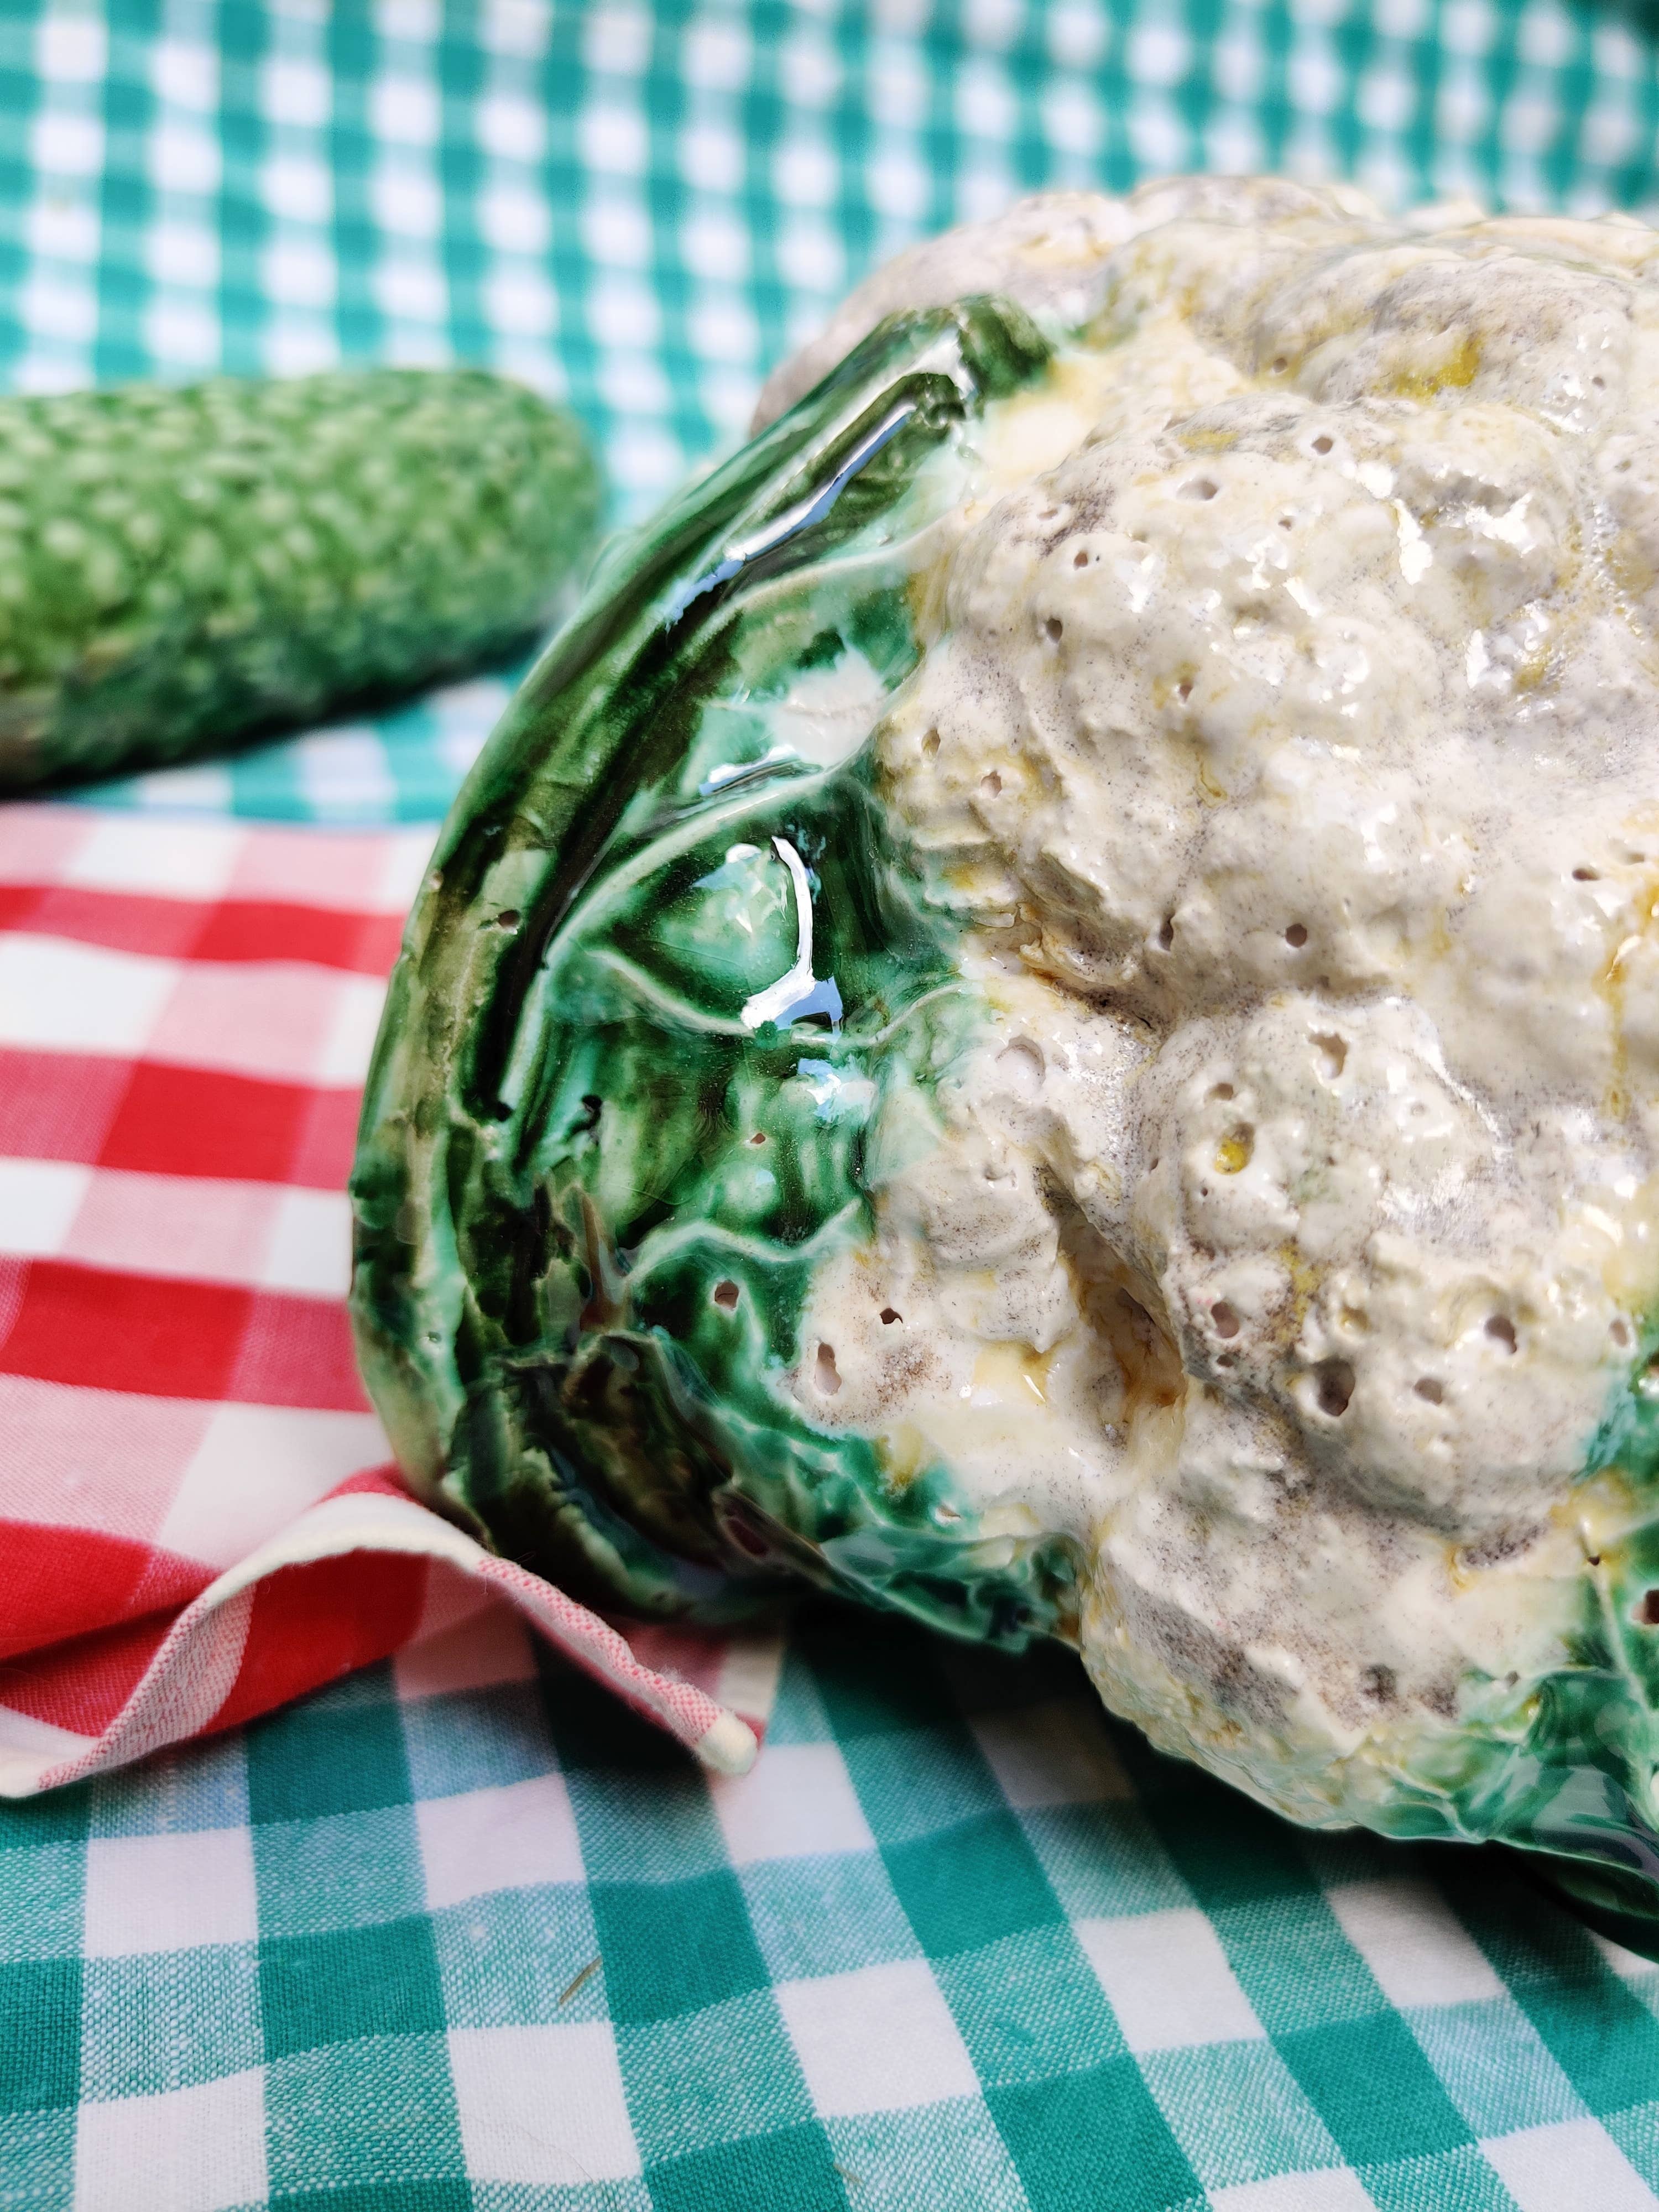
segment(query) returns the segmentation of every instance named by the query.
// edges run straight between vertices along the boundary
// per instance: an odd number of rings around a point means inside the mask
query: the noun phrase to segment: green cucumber
[[[593,535],[601,504],[599,471],[575,418],[520,386],[482,371],[377,368],[278,380],[217,379],[183,389],[149,386],[0,401],[0,789],[164,763],[266,729],[325,719],[352,702],[390,695],[502,653],[544,626]]]

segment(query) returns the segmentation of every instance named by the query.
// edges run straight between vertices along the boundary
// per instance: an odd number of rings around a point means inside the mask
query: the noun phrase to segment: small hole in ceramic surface
[[[1590,867],[1583,866],[1575,868],[1572,872],[1572,879],[1580,882],[1593,882],[1600,880],[1599,872]]]
[[[1611,1323],[1609,1332],[1611,1339],[1614,1345],[1621,1348],[1626,1347],[1632,1340],[1632,1333],[1628,1325],[1622,1318],[1617,1318]]]
[[[1444,1395],[1443,1386],[1437,1378],[1425,1376],[1419,1379],[1413,1386],[1416,1395],[1430,1404],[1437,1406],[1443,1403]]]
[[[902,1323],[902,1316],[892,1306],[885,1306],[881,1310],[879,1317],[884,1326],[890,1326]]]
[[[813,1377],[816,1387],[822,1395],[830,1395],[838,1393],[842,1386],[842,1379],[837,1368],[834,1348],[826,1343],[820,1343],[817,1347],[814,1364]]]
[[[1194,687],[1191,678],[1182,678],[1176,686],[1176,696],[1184,704],[1190,700]]]
[[[1231,1101],[1235,1096],[1235,1087],[1229,1082],[1220,1082],[1213,1085],[1207,1095],[1210,1100],[1221,1102]]]
[[[1285,931],[1285,941],[1293,949],[1300,950],[1307,945],[1309,933],[1307,927],[1299,922],[1290,925]]]
[[[1598,390],[1605,389],[1605,380],[1601,374],[1594,374],[1589,380],[1592,388]]]
[[[1216,1302],[1212,1310],[1212,1318],[1218,1334],[1224,1340],[1231,1340],[1240,1334],[1241,1322],[1236,1310],[1225,1300]]]
[[[1160,950],[1168,951],[1173,945],[1174,929],[1173,916],[1166,916],[1157,933],[1156,942]]]
[[[1335,441],[1328,434],[1320,434],[1311,442],[1311,450],[1316,454],[1322,456],[1328,455],[1334,449]]]
[[[940,747],[940,737],[937,728],[930,728],[923,737],[921,748],[924,757],[931,760],[938,756]]]
[[[1274,357],[1270,365],[1270,373],[1276,375],[1285,374],[1288,367],[1287,358],[1282,355]]]
[[[1218,1147],[1215,1164],[1223,1174],[1231,1175],[1240,1173],[1249,1165],[1253,1156],[1255,1130],[1249,1123],[1239,1123],[1229,1129],[1223,1137]]]
[[[746,1141],[751,1147],[763,1147],[768,1140],[764,1133],[757,1131],[750,1135]]]
[[[1064,624],[1059,617],[1049,617],[1045,621],[1043,626],[1046,635],[1052,641],[1057,641],[1062,637]]]
[[[713,1303],[723,1310],[728,1312],[735,1310],[739,1300],[740,1292],[738,1284],[729,1279],[724,1279],[715,1285],[712,1294]]]
[[[1340,1078],[1345,1069],[1347,1049],[1346,1041],[1336,1033],[1319,1033],[1313,1036],[1312,1041],[1320,1057],[1322,1072],[1327,1079],[1333,1081]]]
[[[1294,518],[1288,514],[1279,517],[1279,526],[1281,530],[1289,531],[1294,527]]]
[[[1320,1413],[1333,1419],[1340,1419],[1348,1411],[1356,1383],[1355,1370],[1350,1363],[1340,1359],[1324,1362],[1316,1371],[1316,1401]]]
[[[1650,1589],[1644,1595],[1637,1608],[1636,1618],[1638,1623],[1644,1626],[1659,1626],[1659,1589]]]
[[[1485,1325],[1485,1332],[1488,1337],[1502,1346],[1507,1352],[1513,1354],[1516,1349],[1517,1339],[1514,1323],[1507,1315],[1495,1314],[1489,1317]]]
[[[1179,496],[1186,500],[1200,502],[1208,501],[1217,496],[1219,488],[1213,480],[1206,477],[1190,479],[1180,488]]]
[[[1073,565],[1075,569],[1085,569],[1090,563],[1090,556],[1086,549],[1080,548],[1073,554]]]
[[[769,1547],[760,1534],[736,1515],[731,1515],[725,1522],[727,1531],[742,1549],[750,1557],[760,1559],[767,1557]]]
[[[506,909],[499,913],[495,918],[497,926],[505,929],[509,929],[518,927],[521,918],[520,909]]]
[[[1003,789],[1001,776],[996,770],[988,771],[981,780],[980,789],[981,796],[989,799],[997,798]]]

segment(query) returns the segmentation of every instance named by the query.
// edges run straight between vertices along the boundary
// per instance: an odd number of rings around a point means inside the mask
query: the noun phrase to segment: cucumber
[[[278,380],[216,379],[182,389],[151,386],[0,400],[0,789],[156,765],[462,671],[526,639],[546,622],[597,527],[601,501],[599,470],[574,416],[522,387],[483,371],[374,368]]]

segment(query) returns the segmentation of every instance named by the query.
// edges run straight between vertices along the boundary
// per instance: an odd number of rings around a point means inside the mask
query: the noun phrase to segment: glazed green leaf
[[[374,369],[279,381],[217,380],[181,390],[149,386],[0,401],[0,788],[155,764],[267,727],[323,718],[354,699],[395,692],[507,650],[544,625],[592,535],[599,511],[599,474],[575,418],[521,387],[480,371]]]

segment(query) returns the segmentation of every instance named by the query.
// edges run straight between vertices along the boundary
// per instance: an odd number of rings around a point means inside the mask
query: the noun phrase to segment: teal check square
[[[983,2102],[962,2097],[921,2108],[830,2118],[824,2125],[850,2204],[863,2212],[1028,2212],[1029,2203],[1006,2145]]]
[[[13,2114],[74,2106],[79,2092],[80,2021],[82,1966],[78,1958],[0,1964],[0,2114]]]
[[[407,2182],[397,2181],[362,2183],[339,2189],[279,2192],[269,2199],[273,2212],[471,2212],[474,2199],[465,2179],[451,2177]]]
[[[535,1650],[544,1708],[559,1763],[570,1781],[583,1768],[612,1773],[696,1775],[701,1771],[678,1742],[630,1710],[621,1706],[608,1691],[544,1645]]]
[[[464,2206],[466,2184],[446,2042],[441,2033],[382,2036],[295,2053],[268,2063],[265,2075],[267,2152],[272,2203],[287,2205],[313,2196],[333,2207],[352,2201],[350,2192],[402,2187],[418,2212],[458,2200]]]
[[[249,1819],[244,1738],[240,1733],[206,1740],[182,1750],[164,1752],[139,1767],[122,1769],[94,1780],[88,1790],[89,1833],[101,1838],[243,1827]]]
[[[91,1794],[88,1785],[82,1784],[27,1801],[0,1801],[0,1857],[61,1844],[74,1844],[82,1842],[89,1831]]]
[[[544,2187],[473,2179],[471,2184],[471,2212],[655,2212],[644,2179]]]
[[[253,1724],[246,1735],[249,1816],[258,1825],[406,1805],[411,1790],[399,1709],[391,1697],[362,1695],[347,1700],[337,1689],[280,1710]]]
[[[574,1768],[565,1777],[586,1864],[592,1879],[635,1884],[672,1883],[696,1875],[724,1871],[727,1863],[703,1772],[684,1765],[677,1770],[645,1776]]]
[[[813,1674],[834,1734],[846,1749],[866,1738],[883,1738],[903,1732],[960,1728],[960,1713],[928,1648],[918,1649],[910,1627],[878,1613],[860,1618],[839,1609],[812,1613],[800,1621],[796,1631],[801,1651]]]
[[[252,1943],[227,1943],[181,1951],[85,1961],[82,2007],[82,2094],[100,2099],[153,2095],[198,2084],[260,2064],[264,2055],[257,1948]]]
[[[982,1948],[1008,1936],[1062,1923],[1064,1917],[1015,1814],[1005,1808],[886,1849],[883,1855],[898,1898],[927,1954],[936,1960]]]
[[[957,1723],[925,1729],[859,1734],[841,1746],[870,1826],[884,1846],[919,1843],[927,1849],[936,1833],[983,1820],[1007,1818],[1006,1802],[977,1744],[965,1728]]]
[[[1474,2002],[1414,2010],[1403,2016],[1474,2136],[1495,2139],[1525,2127],[1577,2118],[1583,2106],[1562,2069],[1513,1997],[1507,1995]]]
[[[1650,2101],[1606,2118],[1603,2123],[1605,2130],[1650,2189],[1659,2194],[1659,2101]]]
[[[1189,1905],[1193,1900],[1140,1806],[1113,1803],[1024,1808],[1018,1814],[1024,1833],[1060,1906],[1069,1918],[1116,1917]]]
[[[539,1698],[531,1686],[514,1683],[410,1701],[402,1708],[402,1729],[410,1790],[416,1799],[434,1798],[528,1779],[553,1771],[556,1764]]]
[[[84,1844],[68,1840],[0,1852],[0,1962],[75,1956],[80,1950],[82,1919]]]
[[[866,1850],[761,1861],[738,1870],[756,1939],[774,1983],[853,1970],[863,1966],[922,1954],[915,1935],[901,1907],[879,1853]]]
[[[272,2059],[366,2038],[418,2036],[425,2032],[441,2033],[447,2024],[437,1960],[430,1925],[423,1916],[326,1933],[261,1940],[258,1970],[266,2053]]]
[[[430,1921],[447,2021],[451,2026],[472,2027],[544,2024],[606,2016],[605,1983],[591,1905],[584,1886],[557,1884],[494,1893],[434,1911]]]
[[[988,2087],[1039,2081],[1098,2067],[1124,2054],[1125,2042],[1099,1984],[1069,1925],[1060,1922],[1025,1930],[973,1951],[932,1956],[933,1971],[982,2083]]]
[[[617,2043],[632,2123],[645,2164],[652,2166],[738,2139],[775,2134],[811,2121],[812,2112],[791,2043],[769,1989],[763,1989],[704,2009],[653,2022],[617,2027]]]
[[[311,1820],[293,1819],[252,1827],[252,1837],[262,1930],[285,1936],[327,1932],[336,1928],[398,1919],[422,1910],[425,1893],[411,1805],[406,1802],[352,1814],[327,1813]],[[325,1806],[334,1802],[337,1792],[330,1785],[320,1793]]]
[[[47,2110],[0,2114],[0,2203],[16,2212],[70,2212],[74,2199],[76,2114],[73,2110]]]
[[[1277,2176],[1340,2167],[1343,2160],[1338,2144],[1270,2040],[1243,2039],[1137,2054],[1141,2072],[1190,2166],[1208,2191],[1270,2179]]]
[[[1329,2021],[1274,2036],[1275,2045],[1352,2165],[1369,2166],[1443,2151],[1469,2142],[1469,2130],[1403,2021],[1392,2010],[1380,2010],[1365,2019]]]
[[[848,2212],[848,2197],[823,2131],[816,2124],[806,2124],[775,2135],[745,2137],[646,2169],[653,2212],[763,2212],[763,2207],[789,2212]]]
[[[620,2025],[672,2019],[768,1987],[768,1975],[744,1909],[742,1893],[732,1872],[724,1869],[673,1884],[591,1882],[590,1893],[606,1977],[612,2019]]]
[[[1117,2212],[1162,2212],[1201,2201],[1203,2192],[1132,2057],[1125,2054],[1089,2071],[987,2089],[985,2100],[1009,2149],[1033,2212],[1067,2212],[1073,2207],[1097,2203]]]
[[[1462,2212],[1512,2212],[1515,2199],[1477,2148],[1471,2144],[1431,2154],[1365,2166],[1359,2171],[1362,2183],[1380,2212],[1417,2212],[1425,2204],[1455,2206]]]
[[[834,1731],[814,1674],[799,1645],[792,1641],[786,1650],[767,1731],[768,1742],[790,1744],[828,1741]]]

